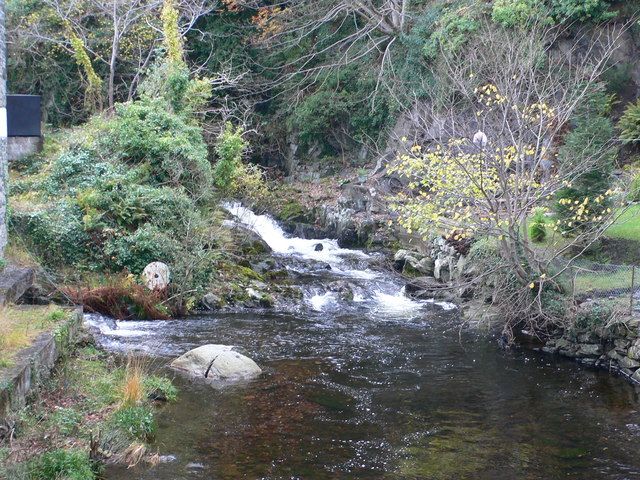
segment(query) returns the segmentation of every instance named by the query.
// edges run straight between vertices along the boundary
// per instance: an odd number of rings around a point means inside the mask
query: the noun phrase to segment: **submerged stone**
[[[235,346],[208,344],[189,351],[178,358],[171,363],[171,367],[188,373],[197,377],[212,379],[229,380],[240,380],[253,378],[259,376],[262,372],[261,368],[251,359],[234,350]]]

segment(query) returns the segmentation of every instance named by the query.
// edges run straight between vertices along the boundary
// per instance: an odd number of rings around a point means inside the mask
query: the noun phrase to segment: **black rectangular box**
[[[41,136],[41,97],[37,95],[7,95],[7,131],[9,137],[37,137]]]

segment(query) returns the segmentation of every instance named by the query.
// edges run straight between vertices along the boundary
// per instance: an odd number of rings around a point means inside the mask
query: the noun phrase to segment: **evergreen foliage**
[[[533,242],[542,242],[545,240],[547,232],[546,231],[546,221],[545,210],[541,208],[534,209],[534,211],[529,228],[529,235]]]
[[[625,110],[617,125],[620,131],[620,136],[621,140],[627,143],[640,143],[640,99],[634,103],[628,105]]]
[[[610,203],[604,194],[611,188],[611,174],[617,154],[613,141],[615,134],[612,120],[608,116],[611,106],[611,99],[603,94],[596,94],[583,107],[575,118],[573,128],[566,137],[564,144],[559,151],[558,161],[570,164],[579,164],[583,158],[597,158],[598,160],[594,167],[583,173],[570,184],[558,192],[555,208],[557,214],[562,218],[568,218],[572,216],[578,202],[587,197],[602,199],[590,206],[592,215],[598,215],[604,212],[610,207]],[[573,227],[581,228],[581,224]]]

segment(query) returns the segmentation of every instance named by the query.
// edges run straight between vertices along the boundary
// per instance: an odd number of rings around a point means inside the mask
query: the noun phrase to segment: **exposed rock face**
[[[234,350],[233,346],[209,344],[197,348],[187,352],[172,362],[171,367],[188,373],[194,376],[216,380],[237,380],[250,379],[259,376],[262,372],[261,368],[251,359]]]
[[[13,266],[7,266],[0,274],[0,305],[3,305],[17,301],[33,284],[35,273],[34,269],[30,268],[21,268]]]
[[[394,256],[394,268],[399,271],[408,276],[432,276],[434,273],[435,264],[432,258],[423,254],[406,250],[398,250]]]
[[[447,285],[440,282],[433,277],[419,277],[412,280],[405,286],[405,290],[408,296],[421,299],[437,299],[449,301],[455,301],[456,299],[455,291]]]
[[[219,296],[212,293],[208,293],[203,296],[201,302],[203,307],[209,310],[217,310],[223,307],[224,302]]]
[[[385,235],[382,227],[388,218],[386,214],[382,214],[381,201],[378,194],[374,188],[356,184],[344,184],[336,205],[323,205],[317,213],[319,223],[327,229],[330,237],[336,237],[339,245],[344,248],[361,247],[367,245],[384,245],[388,239]]]
[[[271,253],[272,249],[258,234],[249,228],[243,225],[233,221],[226,221],[222,224],[229,229],[233,236],[237,244],[241,246],[244,252],[248,254],[258,254]]]

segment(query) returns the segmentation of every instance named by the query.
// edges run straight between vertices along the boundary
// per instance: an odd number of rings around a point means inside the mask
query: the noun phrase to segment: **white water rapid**
[[[234,217],[238,223],[258,234],[272,249],[275,254],[284,258],[292,257],[313,262],[323,262],[331,267],[330,274],[334,277],[348,279],[350,287],[358,287],[353,293],[351,304],[367,304],[369,309],[379,316],[395,318],[415,315],[429,303],[434,303],[448,310],[453,305],[442,302],[416,301],[406,296],[402,284],[390,275],[372,270],[369,264],[373,257],[361,251],[341,248],[334,239],[306,239],[288,236],[276,221],[267,215],[257,215],[249,209],[237,203],[223,205]],[[316,289],[312,288],[305,297],[305,301],[313,311],[320,312],[339,309],[341,299],[332,291],[323,289],[324,285],[319,285]]]

